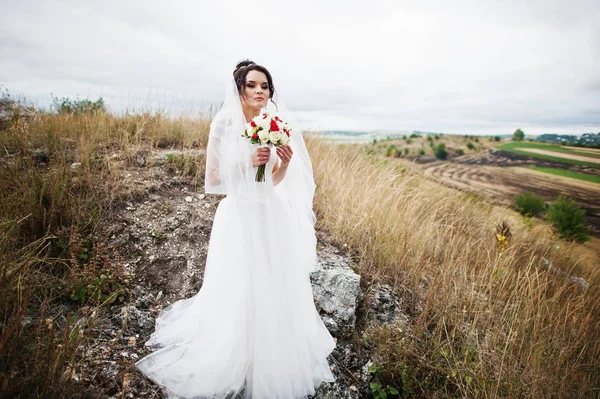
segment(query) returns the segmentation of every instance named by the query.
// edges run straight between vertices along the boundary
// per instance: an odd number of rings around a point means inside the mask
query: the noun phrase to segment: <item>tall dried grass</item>
[[[405,309],[413,318],[409,326],[392,328],[384,327],[373,329],[369,336],[377,352],[389,384],[420,397],[590,397],[598,394],[600,383],[600,292],[598,282],[597,256],[579,245],[553,239],[546,226],[527,227],[516,212],[493,206],[476,196],[455,191],[426,180],[422,175],[408,167],[367,155],[360,149],[329,145],[317,140],[310,140],[309,145],[318,187],[315,203],[319,225],[338,243],[354,250],[366,279],[387,281],[403,294]],[[505,220],[512,231],[508,246],[503,252],[495,235],[495,224]],[[564,275],[579,271],[591,285],[585,290]],[[544,258],[561,268],[561,274],[546,270],[541,266]]]
[[[85,331],[92,321],[86,317],[96,307],[110,302],[123,293],[121,288],[114,292],[86,292],[89,283],[102,274],[111,276],[108,287],[121,287],[120,261],[96,233],[105,212],[128,193],[129,188],[123,181],[123,169],[136,163],[136,151],[150,147],[206,147],[209,122],[205,120],[173,119],[154,114],[116,116],[100,112],[79,114],[62,113],[58,114],[40,113],[32,120],[16,120],[0,127],[0,397],[53,398],[76,397],[78,393],[73,375],[77,349],[86,337]],[[83,290],[76,303],[70,296],[78,287]],[[92,309],[86,314],[81,311],[81,304]],[[101,299],[102,303],[91,301],[92,297]]]

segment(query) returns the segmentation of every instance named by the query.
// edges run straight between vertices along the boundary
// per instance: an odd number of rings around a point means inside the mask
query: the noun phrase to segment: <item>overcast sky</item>
[[[307,1],[202,1],[64,1],[0,0],[0,83],[14,95],[23,95],[39,105],[50,104],[50,93],[60,97],[103,97],[112,110],[158,107],[195,112],[223,99],[224,87],[238,61],[247,57],[269,68],[281,98],[306,128],[371,130],[380,129],[395,131],[416,130],[455,133],[512,133],[518,126],[531,135],[547,132],[583,133],[600,131],[600,0],[410,1]]]

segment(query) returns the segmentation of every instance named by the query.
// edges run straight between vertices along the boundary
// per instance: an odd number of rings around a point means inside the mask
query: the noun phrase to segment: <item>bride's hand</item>
[[[270,148],[268,147],[260,147],[255,150],[255,151],[252,157],[252,162],[254,167],[258,167],[258,166],[266,164],[269,161],[270,157]]]
[[[289,163],[292,157],[293,153],[292,148],[288,145],[284,145],[276,147],[277,155],[278,155],[282,162],[282,166],[286,167]]]

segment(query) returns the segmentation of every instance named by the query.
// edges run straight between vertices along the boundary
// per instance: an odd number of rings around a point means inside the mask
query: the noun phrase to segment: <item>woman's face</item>
[[[247,73],[244,89],[244,95],[241,99],[243,104],[252,109],[260,109],[266,107],[270,95],[268,81],[266,76],[263,72],[252,70]]]

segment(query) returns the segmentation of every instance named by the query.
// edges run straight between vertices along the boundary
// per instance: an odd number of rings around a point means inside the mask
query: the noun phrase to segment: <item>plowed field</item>
[[[494,153],[462,157],[448,162],[438,161],[420,165],[426,176],[446,185],[465,191],[480,194],[500,204],[510,206],[515,196],[525,190],[542,196],[548,203],[561,194],[568,195],[586,210],[586,218],[592,226],[594,235],[600,236],[600,184],[540,172],[520,166],[494,166]],[[503,158],[498,157],[498,165],[506,165]]]

